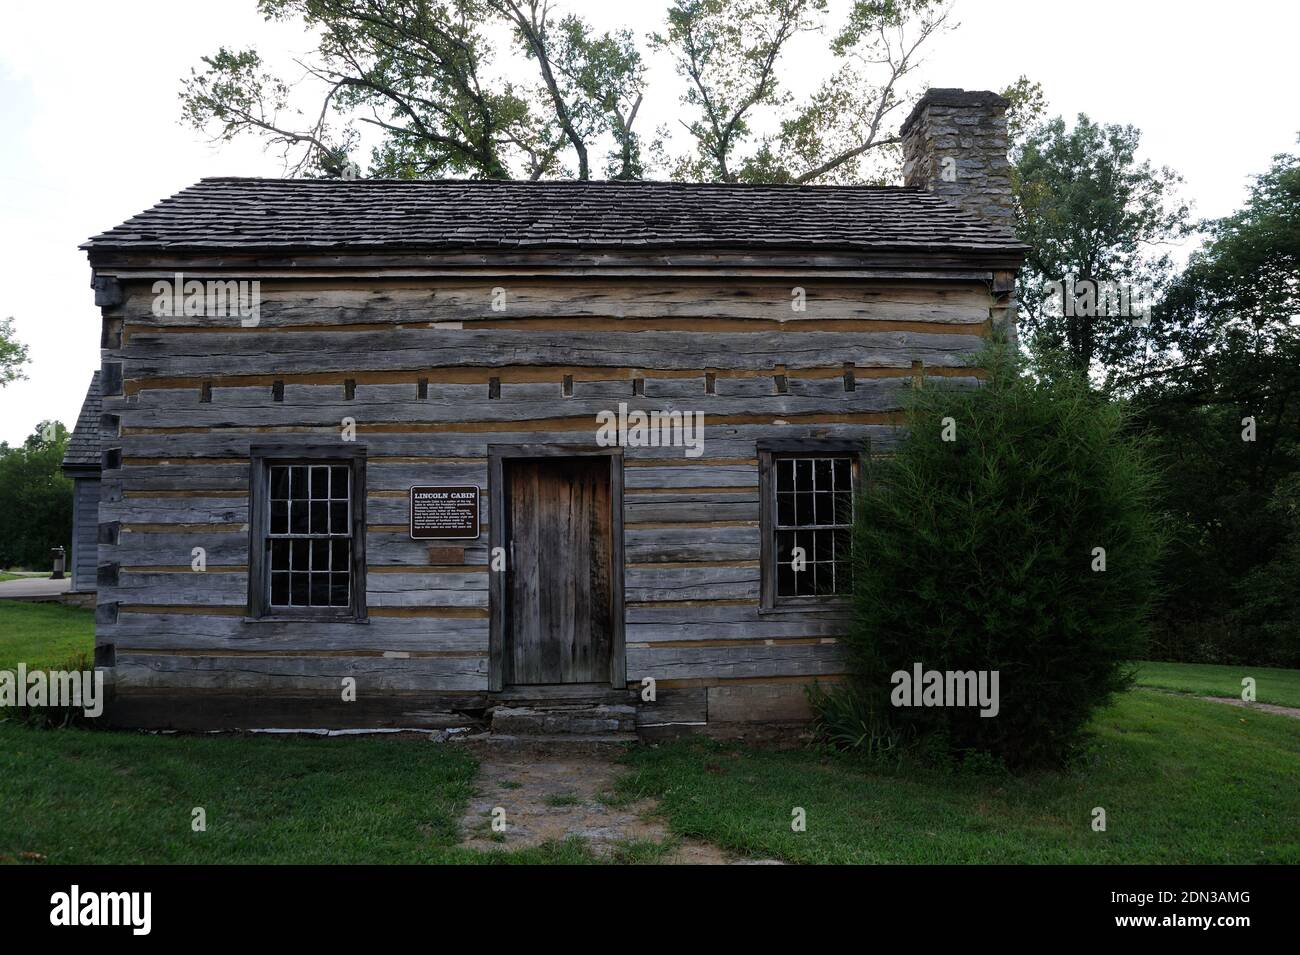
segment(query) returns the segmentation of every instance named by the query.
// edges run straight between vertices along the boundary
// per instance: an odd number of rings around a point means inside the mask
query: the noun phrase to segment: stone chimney
[[[928,89],[901,127],[905,185],[922,187],[934,193],[951,198],[968,211],[1013,228],[1014,222],[1005,110],[1010,102],[993,92],[942,88]]]

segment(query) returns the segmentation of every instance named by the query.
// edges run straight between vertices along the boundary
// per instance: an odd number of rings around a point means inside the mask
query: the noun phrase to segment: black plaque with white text
[[[480,489],[476,486],[413,486],[409,493],[409,517],[410,537],[417,540],[432,539],[476,539],[480,536],[479,499]]]

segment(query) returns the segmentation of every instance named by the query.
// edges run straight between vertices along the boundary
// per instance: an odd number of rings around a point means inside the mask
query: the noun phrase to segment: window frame
[[[272,445],[250,447],[249,502],[249,559],[247,619],[254,621],[325,621],[367,623],[365,542],[366,538],[366,452],[364,447]],[[270,470],[273,465],[344,465],[350,468],[350,527],[351,544],[349,607],[274,607],[270,604],[269,527],[270,505]]]
[[[760,613],[811,611],[845,608],[851,604],[850,594],[824,595],[778,596],[776,566],[777,492],[776,461],[793,457],[848,457],[852,460],[851,489],[855,503],[861,487],[863,470],[868,452],[866,439],[817,438],[761,439],[757,444],[760,502]]]

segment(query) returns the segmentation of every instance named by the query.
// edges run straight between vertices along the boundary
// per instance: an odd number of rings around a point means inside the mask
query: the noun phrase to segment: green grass
[[[949,775],[913,767],[890,769],[811,751],[776,753],[714,743],[639,749],[629,756],[629,775],[601,801],[620,806],[648,796],[657,797],[675,835],[706,840],[743,854],[809,862],[1300,862],[1300,720],[1137,689],[1097,718],[1089,757],[1074,771],[1023,776]],[[571,840],[522,851],[481,853],[460,848],[457,827],[472,790],[474,760],[458,748],[411,739],[218,737],[33,729],[0,721],[0,861],[42,860],[59,863],[205,863],[496,862],[583,863],[595,861],[582,842]],[[91,612],[59,605],[0,601],[0,666],[54,666],[91,646]],[[1237,696],[1243,674],[1257,678],[1260,700],[1300,706],[1300,671],[1143,663],[1139,680],[1143,685],[1190,693]],[[669,845],[628,843],[612,861],[653,863],[668,854]],[[207,832],[191,831],[191,810],[201,805],[207,812]],[[790,831],[791,809],[807,811],[807,832]],[[1092,808],[1108,812],[1107,832],[1091,831]]]
[[[0,600],[0,669],[14,669],[20,661],[26,663],[28,668],[56,668],[78,653],[93,655],[93,611],[53,602],[30,602]]]
[[[0,572],[0,583],[18,579],[21,579],[22,575],[4,572]]]
[[[458,822],[471,794],[476,761],[461,749],[420,740],[361,738],[325,739],[156,735],[76,730],[37,730],[0,722],[0,861],[46,861],[50,863],[470,863],[503,862],[586,863],[594,860],[582,842],[570,841],[514,852],[481,853],[459,847]],[[206,832],[192,832],[192,810],[200,806],[206,811]]]
[[[1241,699],[1243,677],[1253,677],[1256,682],[1256,701],[1300,708],[1300,670],[1261,667],[1152,662],[1142,661],[1138,663],[1137,683],[1141,686],[1197,695]]]
[[[817,863],[1300,863],[1300,720],[1135,689],[1093,721],[1095,734],[1088,758],[1075,771],[1024,776],[949,775],[914,767],[881,769],[841,756],[806,751],[762,752],[717,744],[682,744],[634,751],[628,758],[633,772],[619,784],[630,797],[658,797],[674,834],[702,839],[743,854]],[[1106,832],[1091,830],[1093,807],[1107,810]],[[791,831],[792,810],[806,810],[806,832]]]

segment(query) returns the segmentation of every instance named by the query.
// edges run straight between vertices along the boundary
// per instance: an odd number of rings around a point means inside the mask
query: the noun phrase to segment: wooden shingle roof
[[[67,444],[62,464],[63,469],[101,468],[100,442],[100,418],[102,407],[100,372],[95,370],[82,404],[76,424]]]
[[[93,252],[289,251],[356,252],[608,250],[626,252],[661,250],[741,250],[934,251],[1019,255],[1024,249],[1009,228],[984,220],[923,189],[904,187],[753,185],[594,181],[584,182],[310,180],[211,178],[202,180],[82,245]]]

